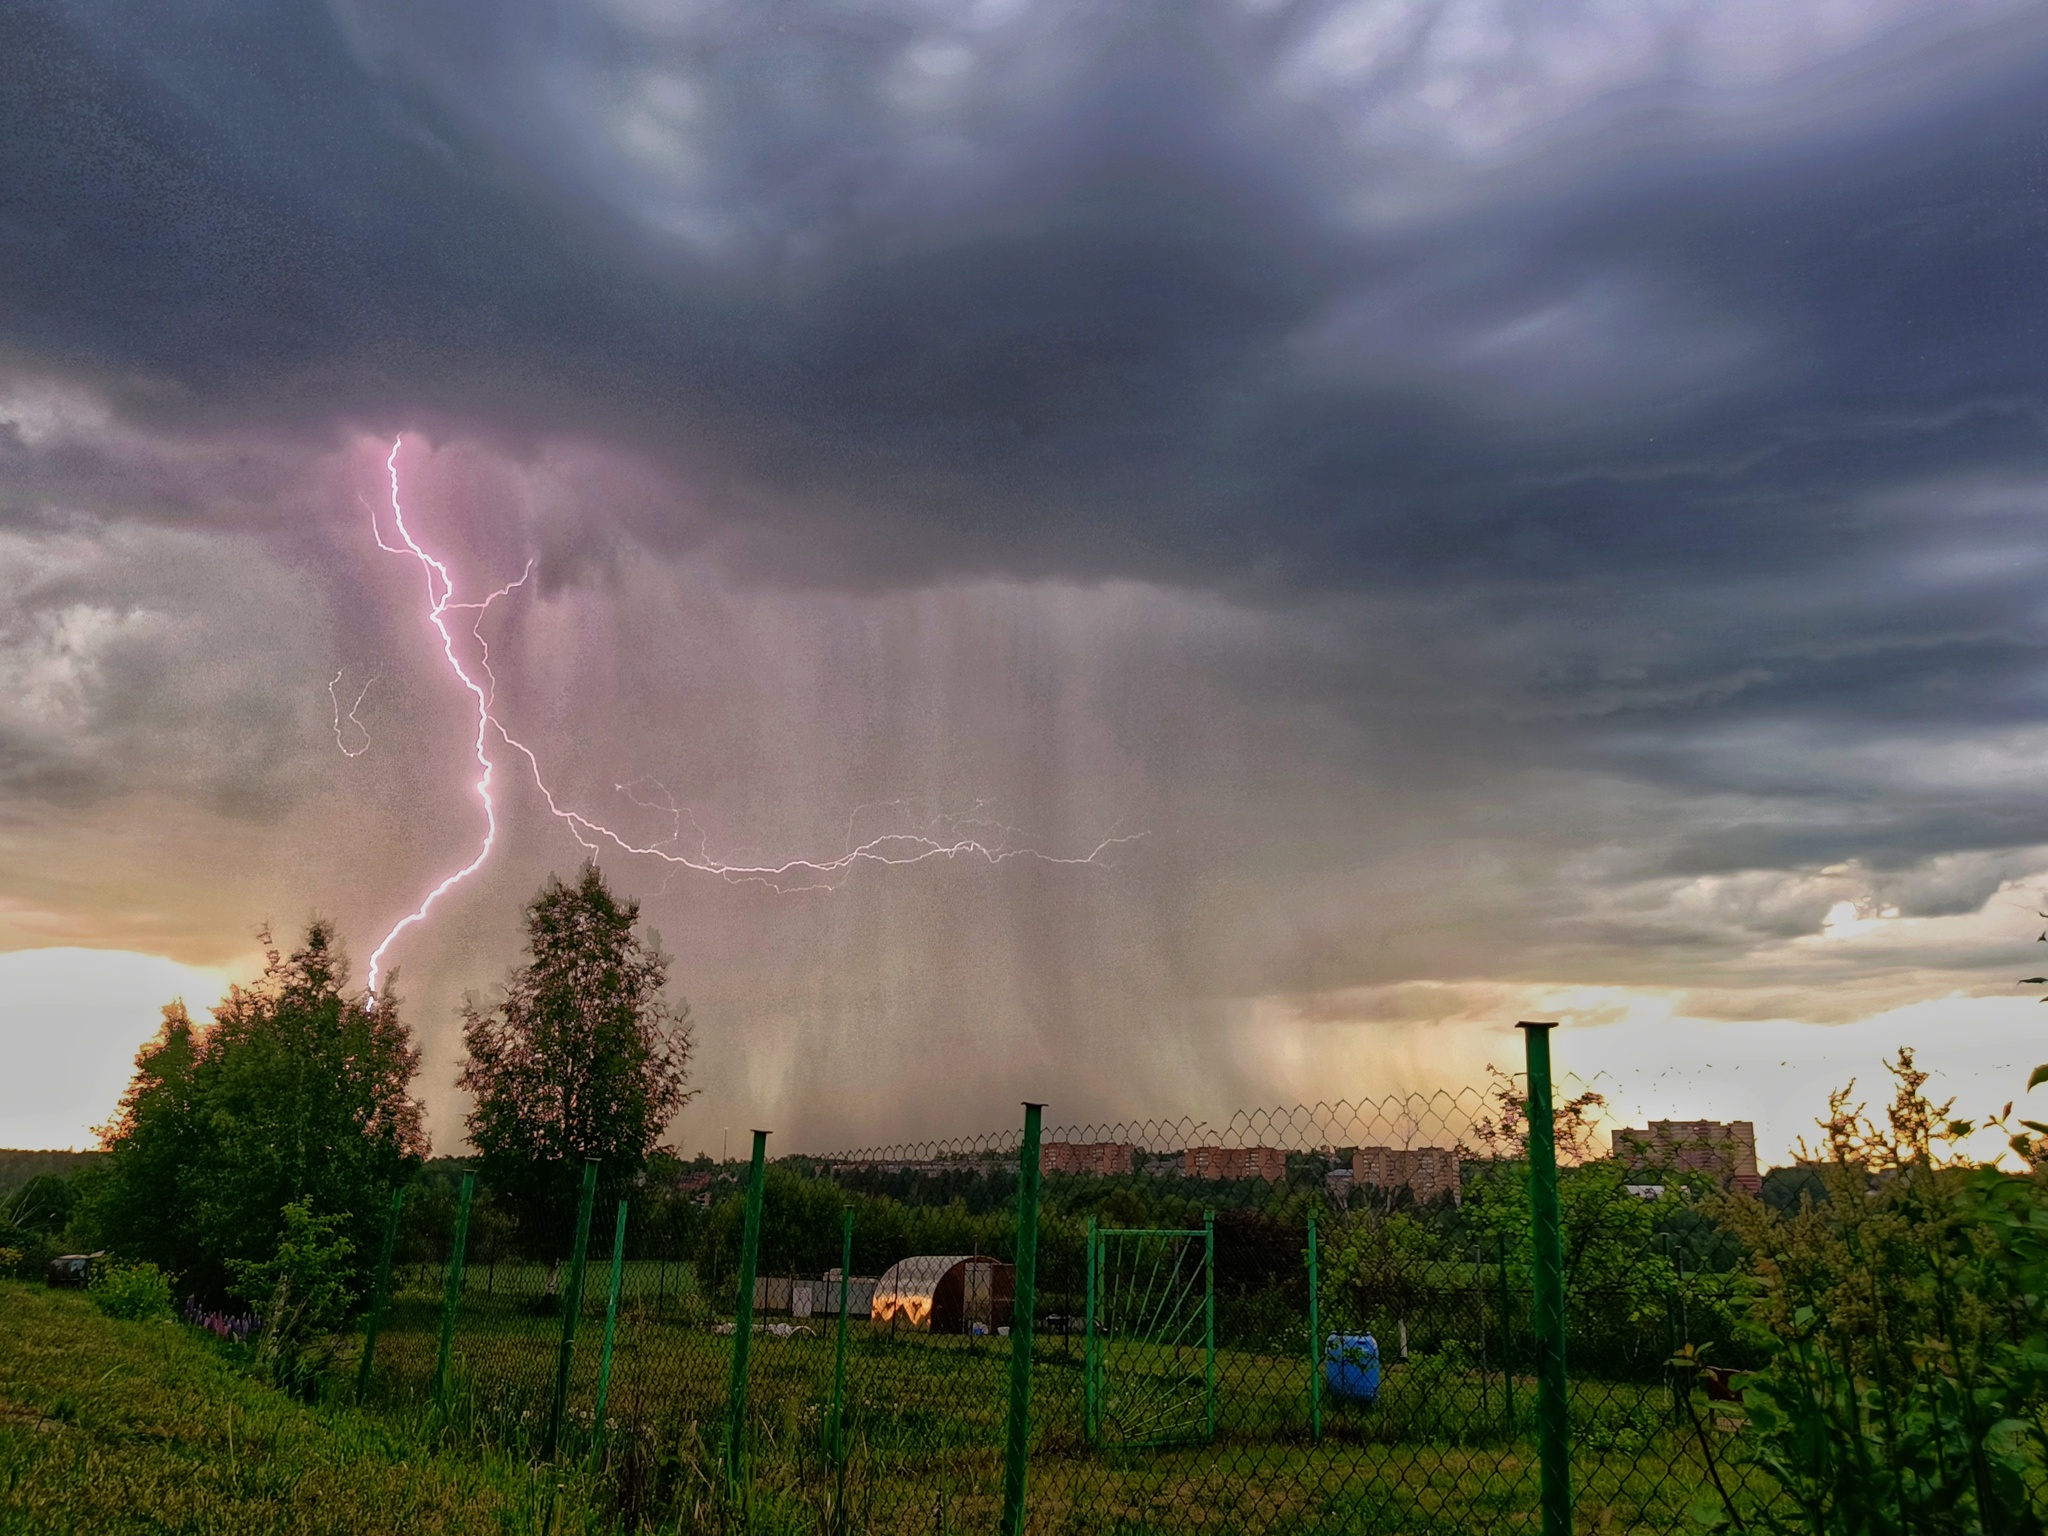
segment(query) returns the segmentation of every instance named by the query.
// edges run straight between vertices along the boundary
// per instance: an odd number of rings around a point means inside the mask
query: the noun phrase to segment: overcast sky
[[[79,1084],[78,1142],[169,985],[249,973],[256,925],[333,917],[358,961],[479,843],[474,711],[429,622],[420,566],[378,548],[391,441],[412,531],[448,563],[461,602],[534,573],[483,616],[501,724],[534,750],[557,804],[704,863],[827,859],[866,837],[915,829],[1048,856],[849,869],[833,891],[779,892],[610,848],[606,876],[643,900],[697,1017],[701,1097],[677,1126],[687,1150],[760,1123],[792,1150],[1007,1126],[1028,1096],[1065,1122],[1439,1088],[1514,1061],[1516,1017],[1561,1017],[1558,1056],[1643,1112],[1752,1117],[1781,1149],[1837,1083],[1914,1043],[1977,1108],[2011,1095],[2042,1051],[2027,989],[2048,881],[2048,526],[2048,10],[1995,0],[560,0],[29,2],[0,9],[0,945],[23,984],[0,1009],[10,1054]],[[458,1143],[453,1007],[516,959],[521,902],[584,854],[519,757],[493,736],[500,832],[489,861],[390,948],[442,1148]],[[3,1102],[0,1142],[67,1140],[49,1106]],[[77,950],[121,950],[194,969],[81,963]]]

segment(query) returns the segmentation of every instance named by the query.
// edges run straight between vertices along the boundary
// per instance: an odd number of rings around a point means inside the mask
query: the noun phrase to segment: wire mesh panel
[[[1753,1290],[1740,1243],[1705,1212],[1719,1192],[1713,1175],[1624,1158],[1593,1158],[1563,1170],[1559,1180],[1565,1239],[1566,1355],[1570,1384],[1573,1476],[1578,1510],[1586,1527],[1658,1531],[1688,1529],[1692,1511],[1742,1524],[1776,1508],[1779,1487],[1761,1464],[1736,1377],[1763,1362],[1742,1327]]]
[[[994,1530],[1000,1506],[1015,1304],[1017,1131],[957,1141],[865,1150],[819,1161],[811,1170],[838,1206],[851,1205],[853,1269],[869,1303],[848,1322],[841,1454],[818,1469],[825,1496],[815,1506],[841,1522],[830,1529],[911,1533]],[[832,1352],[821,1348],[819,1381]]]
[[[1197,1229],[1104,1229],[1091,1233],[1088,1306],[1083,1330],[1088,1347],[1084,1364],[1085,1430],[1090,1446],[1160,1446],[1205,1441],[1215,1433],[1215,1372],[1213,1228]]]
[[[1450,1533],[1528,1531],[1539,1523],[1538,1347],[1527,1142],[1516,1081],[1502,1076],[1488,1091],[1245,1113],[1221,1123],[1181,1121],[1054,1130],[1041,1142],[1026,1529],[1036,1532]],[[520,1220],[510,1193],[477,1187],[464,1267],[451,1264],[453,1170],[439,1169],[414,1192],[374,1366],[378,1398],[434,1402],[450,1423],[517,1450],[540,1452],[559,1396],[559,1451],[604,1470],[620,1529],[874,1532],[993,1531],[1002,1508],[1017,1307],[1019,1133],[766,1163],[751,1292],[742,1293],[745,1165],[663,1165],[627,1193],[623,1228],[603,1209],[591,1219],[572,1348],[563,1345],[576,1256]],[[1716,1507],[1746,1520],[1776,1498],[1730,1375],[1752,1365],[1741,1326],[1752,1284],[1744,1247],[1714,1216],[1712,1169],[1609,1144],[1599,1095],[1576,1091],[1556,1111],[1571,1477],[1581,1530],[1679,1532]],[[739,1399],[731,1396],[742,1329],[750,1346]]]
[[[1491,1091],[1252,1113],[1219,1125],[1191,1121],[1054,1131],[1044,1151],[1049,1274],[1030,1508],[1031,1530],[1414,1532],[1525,1531],[1539,1509],[1527,1176],[1516,1083],[1503,1077]],[[1589,1124],[1566,1148],[1566,1229],[1572,1255],[1574,1420],[1573,1465],[1588,1529],[1679,1531],[1709,1483],[1694,1435],[1675,1405],[1666,1321],[1676,1268],[1664,1259],[1680,1200],[1661,1210],[1622,1191],[1612,1207],[1602,1183],[1622,1185],[1592,1132],[1597,1100],[1578,1094],[1574,1113]],[[1176,1377],[1178,1434],[1120,1434],[1102,1411],[1112,1390],[1117,1326],[1094,1338],[1084,1306],[1080,1368],[1068,1367],[1065,1229],[1080,1224],[1078,1295],[1089,1295],[1088,1255],[1102,1268],[1096,1294],[1114,1292],[1113,1264],[1084,1232],[1092,1215],[1101,1240],[1142,1213],[1179,1212],[1190,1233],[1213,1206],[1213,1397],[1202,1405],[1203,1434],[1190,1433],[1198,1377],[1185,1369]],[[1693,1267],[1687,1297],[1707,1289]],[[1143,1310],[1145,1284],[1126,1282]]]

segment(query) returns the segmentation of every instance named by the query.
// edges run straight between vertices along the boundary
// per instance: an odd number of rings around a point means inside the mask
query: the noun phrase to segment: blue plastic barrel
[[[1375,1402],[1380,1388],[1381,1372],[1378,1345],[1370,1334],[1352,1335],[1331,1334],[1326,1341],[1324,1364],[1326,1389],[1333,1398],[1370,1405]]]

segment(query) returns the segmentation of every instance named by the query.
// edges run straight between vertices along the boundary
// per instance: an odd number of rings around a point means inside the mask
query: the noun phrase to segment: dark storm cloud
[[[966,46],[921,7],[546,8],[215,5],[168,14],[93,3],[8,9],[0,333],[46,363],[165,386],[135,408],[291,423],[438,416],[475,428],[600,431],[665,456],[692,478],[758,565],[813,580],[893,581],[954,568],[1308,584],[1687,582],[1754,569],[1828,571],[1864,533],[1840,525],[1860,493],[1960,464],[2039,464],[2044,134],[2038,24],[1966,17],[1868,59],[1864,78],[1790,84],[1748,98],[1761,125],[1725,142],[1630,100],[1536,154],[1531,168],[1397,220],[1350,206],[1388,179],[1384,160],[1331,145],[1340,126],[1289,86],[1289,64],[1342,7],[1017,7],[973,100],[935,118],[896,100]],[[1994,33],[2005,58],[1931,90],[1923,80]],[[1787,116],[1801,89],[1831,93],[1852,134]],[[1632,132],[1649,147],[1631,156],[1600,143]]]
[[[508,445],[608,441],[632,451],[588,512],[539,524],[549,582],[623,538],[799,586],[904,587],[963,573],[1216,587],[1270,627],[1200,656],[1312,752],[1469,817],[1549,850],[1626,842],[1630,857],[1582,876],[1602,888],[1843,861],[1903,889],[1940,859],[2048,842],[2021,735],[2043,720],[2035,535],[2048,504],[2042,313],[2048,287],[2048,23],[2036,8],[1894,3],[1829,8],[1843,35],[1808,38],[1780,6],[1669,6],[1671,50],[1610,8],[1482,6],[1039,4],[215,4],[166,10],[87,0],[0,10],[0,343],[23,374],[74,379],[117,410],[103,431],[0,436],[6,513],[48,527],[75,504],[165,522],[278,520],[297,454],[363,424]],[[1806,932],[1841,889],[1821,881],[1753,930]],[[1703,946],[1748,934],[1749,897],[1679,928]],[[1613,775],[1546,799],[1511,770],[1559,764]],[[1952,905],[2004,877],[1991,858],[1907,901]],[[1306,824],[1355,787],[1290,764]],[[1469,66],[1430,65],[1444,38],[1486,31]],[[1132,667],[1134,695],[1191,658],[1169,653]],[[1596,902],[1583,933],[1641,933]],[[1351,907],[1324,922],[1351,944]]]

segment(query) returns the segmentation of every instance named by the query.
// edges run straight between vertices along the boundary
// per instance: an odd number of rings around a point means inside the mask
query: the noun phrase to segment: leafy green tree
[[[156,1261],[201,1294],[217,1298],[244,1267],[273,1260],[285,1231],[285,1207],[297,1203],[338,1222],[357,1256],[357,1285],[365,1255],[376,1251],[390,1190],[415,1172],[426,1150],[422,1107],[408,1092],[420,1060],[388,985],[381,997],[349,996],[346,967],[329,925],[316,920],[289,957],[269,947],[263,976],[251,987],[232,987],[204,1030],[193,1024],[181,1003],[166,1008],[160,1033],[138,1056],[136,1074],[101,1139],[110,1156],[91,1194],[93,1223],[104,1241],[127,1257]]]
[[[205,1129],[193,1082],[199,1055],[198,1030],[181,999],[164,1006],[158,1034],[138,1052],[135,1072],[110,1123],[98,1129],[101,1142],[110,1155],[91,1198],[88,1217],[100,1242],[149,1259],[201,1286],[225,1276],[217,1267],[209,1274],[199,1236],[190,1223],[190,1205],[182,1190],[189,1173],[200,1165]]]
[[[467,1061],[459,1085],[476,1095],[467,1122],[482,1178],[506,1199],[532,1252],[558,1258],[566,1247],[585,1160],[599,1161],[600,1210],[605,1210],[638,1180],[677,1111],[694,1095],[686,1086],[691,1043],[687,1007],[665,1002],[669,957],[636,936],[639,903],[614,896],[593,863],[570,885],[552,876],[526,911],[528,961],[509,974],[500,1002],[486,1010],[471,998],[462,1007]]]

